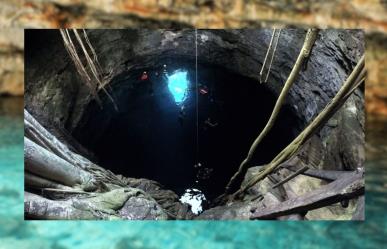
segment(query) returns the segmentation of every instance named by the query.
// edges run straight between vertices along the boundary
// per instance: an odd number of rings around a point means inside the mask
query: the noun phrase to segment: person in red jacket
[[[149,94],[152,96],[153,96],[153,89],[152,82],[150,80],[148,75],[146,71],[144,71],[140,78],[140,81],[146,84],[148,89]]]
[[[148,75],[146,71],[144,71],[140,78],[141,81],[147,81],[149,79]]]

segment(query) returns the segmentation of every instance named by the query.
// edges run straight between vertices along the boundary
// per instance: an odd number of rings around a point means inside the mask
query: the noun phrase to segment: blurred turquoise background
[[[199,249],[210,248],[350,248],[385,248],[387,243],[387,216],[385,210],[387,202],[387,197],[385,193],[387,188],[387,120],[368,117],[367,130],[366,196],[366,222],[327,222],[297,221],[291,222],[269,221],[245,221],[209,222],[201,221],[191,222],[177,221],[161,222],[125,221],[121,222],[93,221],[23,221],[23,119],[22,114],[23,100],[16,98],[0,98],[0,249],[10,248],[15,249],[31,248],[36,249],[45,248],[60,249],[71,248],[92,249],[107,248],[115,249],[192,248]]]

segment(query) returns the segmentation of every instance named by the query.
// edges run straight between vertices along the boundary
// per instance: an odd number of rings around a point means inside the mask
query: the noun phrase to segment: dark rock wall
[[[91,99],[89,92],[78,76],[65,50],[58,31],[26,31],[26,108],[47,127],[72,132],[86,115],[85,110]],[[363,32],[355,30],[322,30],[316,42],[306,70],[301,73],[290,92],[286,103],[299,119],[297,130],[300,131],[319,113],[338,90],[364,51]],[[195,30],[166,30],[162,31],[144,30],[89,30],[88,34],[105,72],[111,72],[111,82],[118,85],[126,77],[147,68],[159,67],[166,61],[173,63],[173,58],[178,57],[193,61],[195,53]],[[222,67],[226,70],[257,80],[258,85],[259,72],[271,37],[272,30],[264,29],[243,29],[241,30],[198,30],[198,60],[200,64],[210,64]],[[337,125],[334,120],[320,132],[318,142],[324,157],[321,167],[352,168],[359,164],[359,158],[363,160],[361,149],[364,143],[364,114],[363,109],[364,95],[358,89],[356,95],[352,96],[344,108],[336,115]],[[281,90],[302,46],[306,31],[286,29],[282,31],[267,87],[277,96]],[[29,43],[41,37],[39,42]],[[354,143],[357,147],[348,147]]]

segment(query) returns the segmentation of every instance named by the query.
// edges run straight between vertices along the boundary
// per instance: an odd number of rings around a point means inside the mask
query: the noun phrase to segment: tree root
[[[28,171],[46,179],[52,180],[63,184],[67,186],[83,185],[85,189],[93,188],[92,187],[94,180],[91,174],[79,168],[74,166],[63,159],[57,156],[39,145],[36,144],[26,137],[24,137],[24,145],[25,165],[25,169]]]
[[[275,122],[288,93],[291,87],[295,81],[301,69],[304,62],[309,56],[314,43],[317,38],[318,30],[316,29],[309,29],[306,35],[305,39],[304,44],[289,76],[278,98],[272,113],[266,125],[259,135],[253,143],[249,150],[247,157],[243,160],[239,167],[238,171],[234,174],[228,183],[225,189],[225,193],[228,194],[232,186],[235,181],[240,175],[244,171],[251,160],[258,146],[266,135],[268,134]]]
[[[253,178],[249,183],[242,187],[230,197],[233,198],[244,192],[246,190],[271,173],[281,164],[285,161],[291,158],[299,149],[302,144],[303,144],[328,121],[345,102],[351,94],[363,81],[366,73],[364,65],[365,59],[364,54],[339,91],[335,96],[319,115],[283,150],[267,165],[263,169],[260,173]]]

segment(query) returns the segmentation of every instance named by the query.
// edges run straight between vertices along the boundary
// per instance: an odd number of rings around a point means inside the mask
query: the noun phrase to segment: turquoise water
[[[258,248],[382,248],[386,244],[387,216],[384,208],[387,203],[386,190],[387,184],[387,122],[383,120],[373,120],[369,122],[367,131],[368,153],[366,180],[366,217],[367,221],[363,222],[280,222],[276,221],[212,222],[199,221],[193,222],[155,222],[129,221],[117,222],[95,221],[23,221],[23,136],[22,109],[9,112],[1,108],[2,100],[0,100],[0,249],[11,248],[21,249],[26,248],[41,249],[90,248],[97,249],[101,248],[122,249],[142,248],[147,249],[160,248]]]

